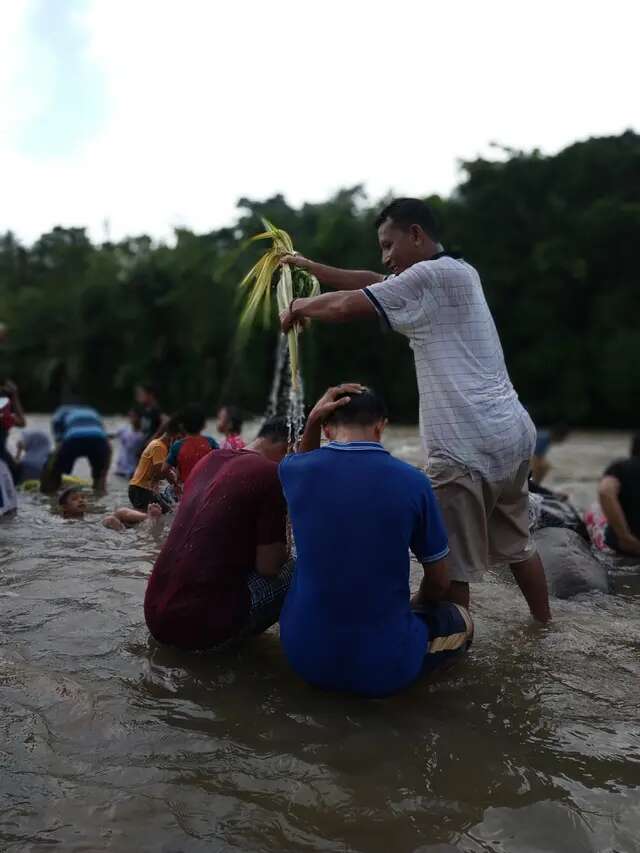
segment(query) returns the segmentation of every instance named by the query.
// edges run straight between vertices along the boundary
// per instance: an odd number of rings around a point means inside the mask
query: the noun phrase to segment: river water
[[[373,701],[325,694],[305,685],[287,668],[275,629],[236,652],[218,656],[188,655],[159,647],[148,637],[141,610],[146,581],[162,535],[145,528],[118,534],[100,527],[99,514],[125,501],[125,485],[112,481],[110,494],[96,504],[87,522],[62,522],[48,498],[23,496],[18,517],[0,527],[0,850],[7,851],[237,851],[361,851],[365,853],[479,851],[619,851],[640,851],[640,735],[639,712],[640,571],[623,570],[614,576],[615,595],[594,594],[554,604],[554,621],[548,629],[533,626],[509,577],[494,574],[472,591],[477,638],[470,657],[440,680],[419,683],[398,697]],[[628,436],[577,434],[551,452],[555,467],[548,482],[565,487],[581,506],[594,499],[596,479],[610,459],[626,454]],[[386,445],[409,461],[418,462],[421,454],[415,430],[391,429]]]

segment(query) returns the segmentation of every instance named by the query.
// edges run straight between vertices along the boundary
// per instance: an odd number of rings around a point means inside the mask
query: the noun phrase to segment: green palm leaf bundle
[[[262,256],[242,280],[240,287],[248,289],[248,297],[240,319],[240,329],[245,332],[254,324],[261,313],[264,326],[268,326],[272,318],[272,290],[275,289],[278,314],[286,309],[294,298],[317,295],[321,292],[318,280],[305,270],[293,268],[288,264],[282,264],[280,259],[285,255],[294,254],[295,250],[289,234],[263,218],[264,232],[254,236],[247,242],[251,243],[261,240],[271,240],[271,246]],[[298,388],[299,378],[298,328],[294,328],[288,334],[288,343],[292,384],[294,388]]]

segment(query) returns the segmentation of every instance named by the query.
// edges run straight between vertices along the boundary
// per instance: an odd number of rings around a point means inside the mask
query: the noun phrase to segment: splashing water
[[[278,339],[276,350],[273,380],[269,398],[269,403],[265,415],[267,417],[282,416],[286,415],[286,404],[283,399],[281,393],[281,388],[283,384],[283,377],[285,373],[288,375],[288,349],[286,336],[282,333]]]
[[[289,431],[289,442],[292,447],[296,446],[301,436],[305,421],[304,402],[304,387],[301,372],[299,372],[297,385],[292,384],[289,363],[289,351],[286,335],[281,334],[277,342],[273,380],[266,415],[267,417],[280,416],[286,418]]]

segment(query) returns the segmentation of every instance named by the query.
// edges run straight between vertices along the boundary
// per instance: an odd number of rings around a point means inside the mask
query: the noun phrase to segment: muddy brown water
[[[97,502],[85,523],[62,522],[47,498],[23,496],[18,517],[0,527],[0,851],[15,851],[307,851],[442,853],[446,851],[640,851],[640,734],[639,713],[640,569],[616,572],[614,595],[593,594],[554,604],[554,622],[548,629],[533,626],[509,577],[495,573],[473,591],[477,641],[468,659],[438,681],[418,683],[399,697],[369,701],[322,693],[303,684],[286,666],[275,629],[235,653],[216,656],[182,654],[150,642],[141,612],[145,584],[163,534],[144,529],[117,534],[100,527],[99,514],[124,501],[125,485],[112,479],[109,496]],[[582,507],[593,499],[596,480],[606,463],[627,451],[627,435],[577,434],[552,452],[553,470],[549,483],[564,487]],[[391,429],[386,444],[401,456],[417,464],[421,455],[415,430]]]

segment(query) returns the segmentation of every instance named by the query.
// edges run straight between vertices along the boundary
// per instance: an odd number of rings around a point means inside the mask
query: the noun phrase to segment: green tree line
[[[156,383],[167,411],[189,400],[202,400],[212,409],[221,401],[236,403],[254,414],[264,410],[271,380],[276,340],[275,328],[256,331],[241,351],[235,345],[240,304],[238,283],[259,254],[259,246],[242,251],[245,240],[260,230],[263,215],[290,233],[298,250],[309,257],[337,266],[381,269],[373,220],[386,198],[372,204],[360,186],[341,191],[325,202],[291,207],[281,195],[262,201],[240,199],[236,223],[202,235],[180,228],[168,245],[143,235],[94,245],[83,228],[55,228],[27,247],[9,232],[0,238],[0,317],[11,329],[2,353],[5,372],[19,382],[29,410],[50,410],[69,392],[107,412],[127,410],[135,382]],[[539,423],[563,420],[576,425],[637,427],[640,392],[640,301],[635,250],[640,234],[640,135],[627,130],[624,134],[575,143],[554,156],[505,150],[494,160],[480,159],[462,164],[462,180],[450,197],[425,196],[439,213],[446,245],[457,250],[479,270],[503,342],[509,370],[521,398]],[[374,384],[385,394],[395,421],[414,422],[417,413],[415,378],[410,350],[403,337],[383,332],[376,320],[342,327],[315,326],[302,340],[304,372],[308,400],[329,384],[352,378]]]

